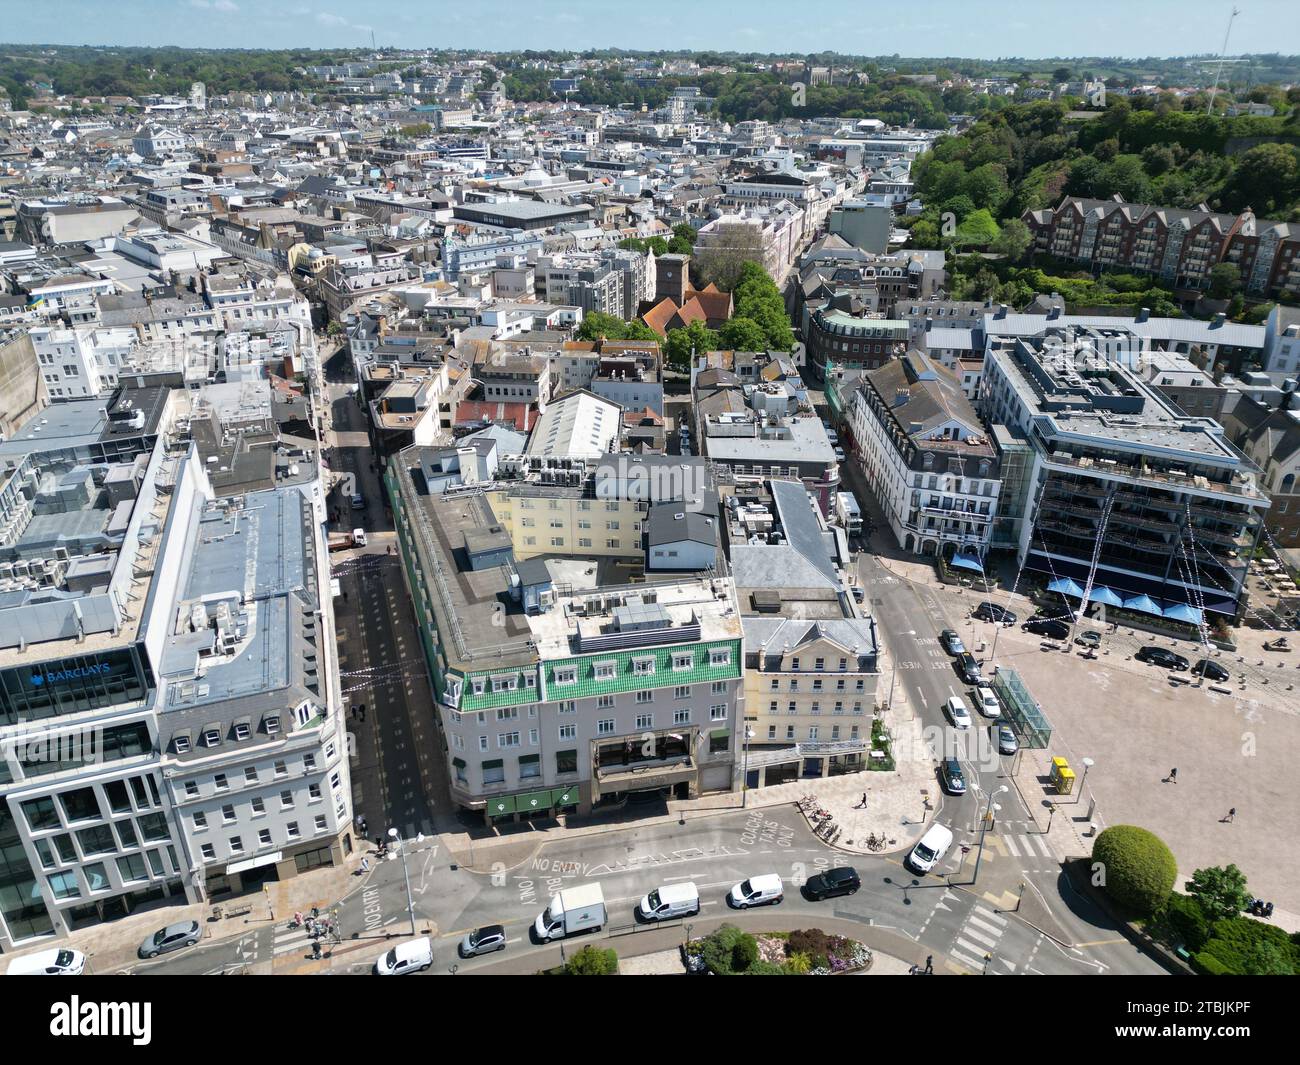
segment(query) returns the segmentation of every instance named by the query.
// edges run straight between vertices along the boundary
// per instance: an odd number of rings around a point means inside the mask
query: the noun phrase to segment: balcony
[[[1089,475],[1128,480],[1137,484],[1175,491],[1195,491],[1203,494],[1221,493],[1259,501],[1263,501],[1252,476],[1244,470],[1233,471],[1231,482],[1213,481],[1200,474],[1191,474],[1175,468],[1161,470],[1151,469],[1144,465],[1134,466],[1087,456],[1076,456],[1059,451],[1047,457],[1045,464],[1049,470],[1070,473],[1080,470],[1088,471]],[[1134,492],[1134,487],[1126,487],[1121,492]],[[1078,488],[1078,494],[1091,494]],[[1096,494],[1106,494],[1104,488]],[[1140,494],[1132,498],[1145,499]]]

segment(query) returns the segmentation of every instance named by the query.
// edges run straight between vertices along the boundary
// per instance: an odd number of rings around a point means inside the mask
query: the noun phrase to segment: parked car
[[[364,510],[366,505],[364,497],[361,493],[350,496],[350,505],[352,510],[357,511]]]
[[[398,944],[377,959],[375,965],[375,974],[380,975],[402,975],[418,971],[424,971],[432,967],[433,957],[431,938],[426,936],[412,941]]]
[[[956,659],[955,666],[960,676],[967,684],[980,685],[984,679],[978,662],[968,653],[962,653]]]
[[[1185,671],[1189,669],[1189,663],[1187,659],[1167,649],[1148,645],[1141,648],[1134,656],[1137,660],[1160,666],[1175,671]]]
[[[945,629],[940,633],[939,640],[941,645],[950,655],[957,656],[965,653],[965,647],[957,633],[953,630],[949,629]]]
[[[990,718],[997,718],[1001,716],[1001,708],[1000,703],[992,689],[985,686],[976,688],[976,704],[984,716]]]
[[[865,601],[865,590],[859,585],[855,585],[851,587],[851,592],[854,600],[860,604]]]
[[[844,463],[846,460],[846,454],[842,448],[838,446],[834,446],[834,455],[838,463]]]
[[[79,951],[67,948],[52,948],[15,958],[9,965],[6,975],[82,975],[86,962],[86,955]]]
[[[458,946],[458,952],[463,959],[505,949],[507,941],[504,927],[500,925],[488,925],[470,932],[462,938]]]
[[[856,870],[850,867],[836,867],[814,875],[806,882],[804,890],[808,897],[816,902],[828,898],[855,894],[860,889],[861,883],[859,875]]]
[[[969,729],[971,725],[970,713],[961,697],[953,695],[945,704],[945,710],[955,728],[961,730]]]
[[[1231,678],[1229,671],[1218,663],[1205,659],[1199,659],[1191,669],[1194,674],[1203,676],[1213,681],[1227,681]]]
[[[1007,625],[1014,625],[1017,620],[1017,616],[1014,612],[990,602],[981,602],[971,615],[980,620]]]
[[[193,945],[201,939],[201,928],[196,920],[168,925],[147,937],[139,946],[138,953],[141,958],[151,958]]]
[[[1101,641],[1101,634],[1094,630],[1086,630],[1075,637],[1075,643],[1081,646],[1091,649],[1096,649],[1100,647]]]
[[[1031,619],[1022,626],[1024,631],[1055,640],[1062,640],[1067,638],[1069,634],[1069,626],[1063,622],[1054,619],[1038,617]]]
[[[940,769],[940,778],[945,791],[953,795],[961,795],[966,793],[966,785],[960,763],[956,758],[949,757],[943,760]]]
[[[736,908],[745,908],[762,904],[779,904],[783,898],[783,888],[780,876],[776,874],[765,874],[747,879],[733,886],[728,895],[728,903]]]
[[[1018,742],[1014,733],[1011,728],[1005,725],[998,726],[997,739],[999,753],[1003,755],[1014,755],[1018,749]]]

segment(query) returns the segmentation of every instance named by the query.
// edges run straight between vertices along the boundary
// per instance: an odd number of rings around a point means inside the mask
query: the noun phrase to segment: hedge
[[[1105,830],[1097,836],[1092,853],[1094,866],[1100,864],[1104,871],[1103,888],[1115,901],[1141,915],[1148,915],[1160,909],[1168,900],[1177,875],[1176,862],[1168,847],[1154,834],[1140,827],[1129,825],[1118,825]]]

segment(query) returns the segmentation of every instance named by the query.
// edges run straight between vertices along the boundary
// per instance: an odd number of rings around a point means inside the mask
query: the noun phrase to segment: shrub
[[[1241,975],[1257,975],[1295,973],[1300,963],[1300,948],[1281,928],[1245,917],[1237,917],[1215,922],[1211,928],[1210,939],[1196,956],[1198,967],[1207,973]]]
[[[1151,832],[1136,826],[1120,825],[1106,829],[1098,835],[1093,847],[1093,862],[1104,869],[1104,889],[1112,899],[1139,914],[1148,915],[1158,910],[1169,898],[1177,873],[1176,861],[1167,846]]]
[[[750,935],[731,925],[723,925],[712,934],[704,938],[700,953],[709,969],[719,975],[733,975],[747,972],[755,963],[758,957],[757,941]]]
[[[1173,946],[1181,946],[1193,954],[1201,951],[1209,938],[1210,922],[1201,904],[1196,898],[1172,893],[1164,910],[1160,913],[1155,930],[1158,937]]]
[[[786,968],[781,965],[764,961],[756,961],[753,965],[744,971],[743,975],[788,975]]]
[[[1205,914],[1213,921],[1239,916],[1249,904],[1251,899],[1244,874],[1233,864],[1226,867],[1210,867],[1196,870],[1186,887],[1187,894],[1199,900]]]
[[[802,975],[807,974],[812,967],[812,961],[809,955],[804,953],[797,953],[789,957],[785,965],[785,970],[792,975]]]
[[[798,954],[807,954],[813,958],[815,965],[821,958],[821,963],[825,965],[825,959],[832,955],[842,955],[848,951],[848,941],[842,937],[828,934],[819,929],[793,930],[787,940],[785,948],[788,957]]]
[[[615,975],[618,970],[618,959],[615,951],[611,949],[604,949],[589,945],[582,948],[570,958],[564,968],[566,975]]]

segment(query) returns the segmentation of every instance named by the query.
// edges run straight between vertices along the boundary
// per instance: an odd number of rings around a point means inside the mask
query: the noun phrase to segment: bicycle
[[[878,852],[883,850],[886,844],[884,837],[878,837],[874,834],[870,834],[865,842],[868,849],[873,852]]]

